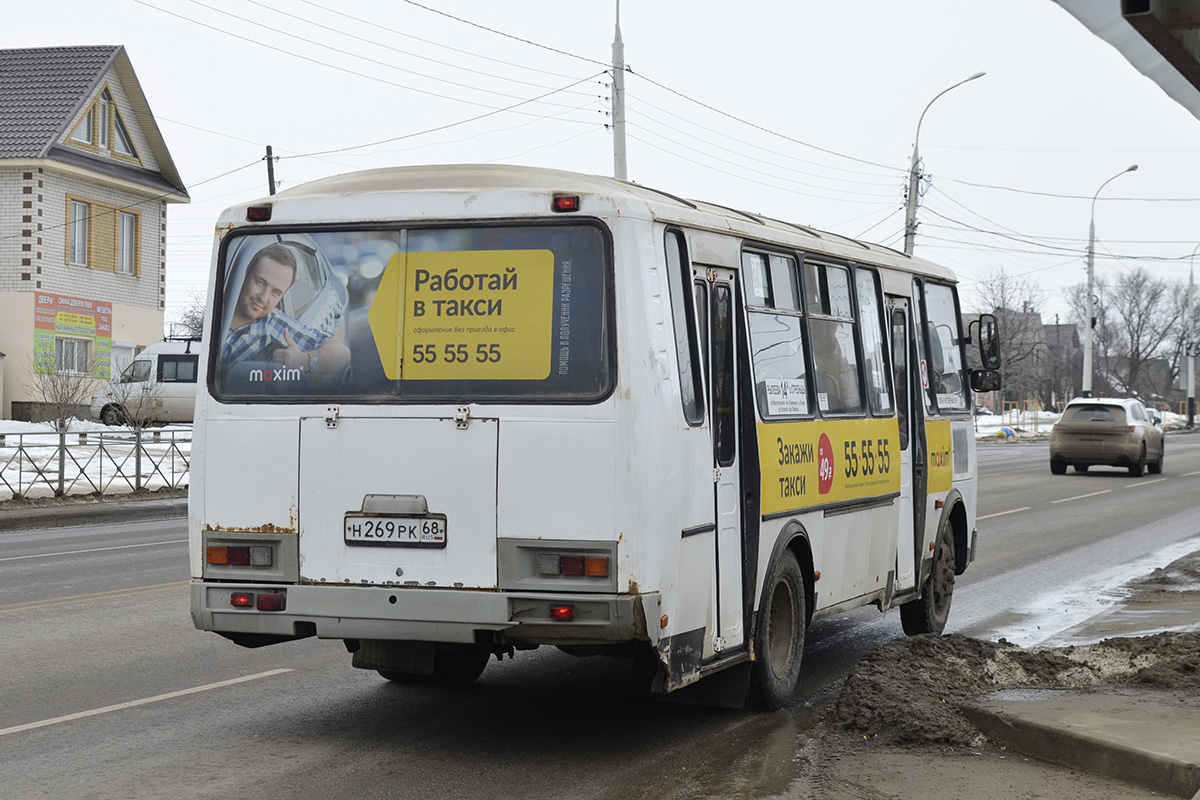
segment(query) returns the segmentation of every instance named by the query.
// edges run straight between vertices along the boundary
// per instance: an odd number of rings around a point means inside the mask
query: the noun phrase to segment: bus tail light
[[[566,605],[560,606],[551,606],[550,611],[551,620],[568,622],[573,620],[574,616],[574,611],[573,606]]]
[[[587,556],[571,554],[559,554],[542,552],[537,554],[535,560],[535,568],[538,575],[551,576],[590,577],[598,577],[607,578],[609,574],[609,558],[605,556]]]
[[[211,565],[234,566],[269,567],[273,565],[273,557],[272,548],[268,546],[208,546],[207,551],[207,563]]]
[[[283,611],[285,607],[285,595],[282,593],[269,592],[258,594],[256,600],[256,606],[259,611]]]
[[[238,591],[230,594],[230,605],[236,608],[255,608],[260,611],[284,611],[286,606],[286,595],[282,592],[262,592],[258,593]]]

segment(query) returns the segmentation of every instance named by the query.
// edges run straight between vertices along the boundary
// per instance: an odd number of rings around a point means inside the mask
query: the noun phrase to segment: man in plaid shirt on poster
[[[297,268],[295,256],[289,248],[280,244],[271,244],[258,251],[249,264],[234,310],[230,328],[222,347],[221,362],[225,370],[243,361],[270,361],[314,375],[329,374],[342,368],[349,360],[349,350],[326,333],[310,328],[277,309],[279,302],[294,282]]]

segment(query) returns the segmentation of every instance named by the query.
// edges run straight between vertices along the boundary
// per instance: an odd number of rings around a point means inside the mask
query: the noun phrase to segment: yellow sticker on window
[[[553,311],[554,256],[550,250],[496,250],[482,251],[417,252],[391,256],[367,316],[386,376],[393,380],[542,380],[550,376]]]

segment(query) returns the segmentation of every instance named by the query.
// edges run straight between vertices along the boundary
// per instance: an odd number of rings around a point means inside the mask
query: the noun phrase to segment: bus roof
[[[709,202],[685,199],[657,189],[614,178],[553,169],[497,164],[450,164],[382,168],[340,174],[307,182],[270,196],[229,208],[221,217],[221,227],[245,225],[246,206],[273,204],[310,206],[304,200],[339,197],[417,193],[463,194],[514,193],[547,195],[602,195],[625,216],[645,216],[659,221],[694,226],[762,241],[788,243],[800,249],[814,250],[850,260],[859,260],[953,280],[955,275],[949,269],[917,257],[908,256],[889,247]],[[471,212],[482,217],[489,216],[480,203],[471,206]],[[275,217],[274,223],[293,221]],[[511,210],[510,203],[501,206]]]

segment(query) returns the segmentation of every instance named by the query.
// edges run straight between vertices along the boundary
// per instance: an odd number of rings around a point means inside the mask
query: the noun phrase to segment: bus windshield
[[[209,388],[217,399],[240,402],[295,402],[302,399],[374,402],[595,402],[610,393],[615,373],[610,309],[612,273],[607,231],[595,224],[547,224],[492,226],[283,229],[230,234],[222,244],[218,282],[222,289],[215,305]]]

